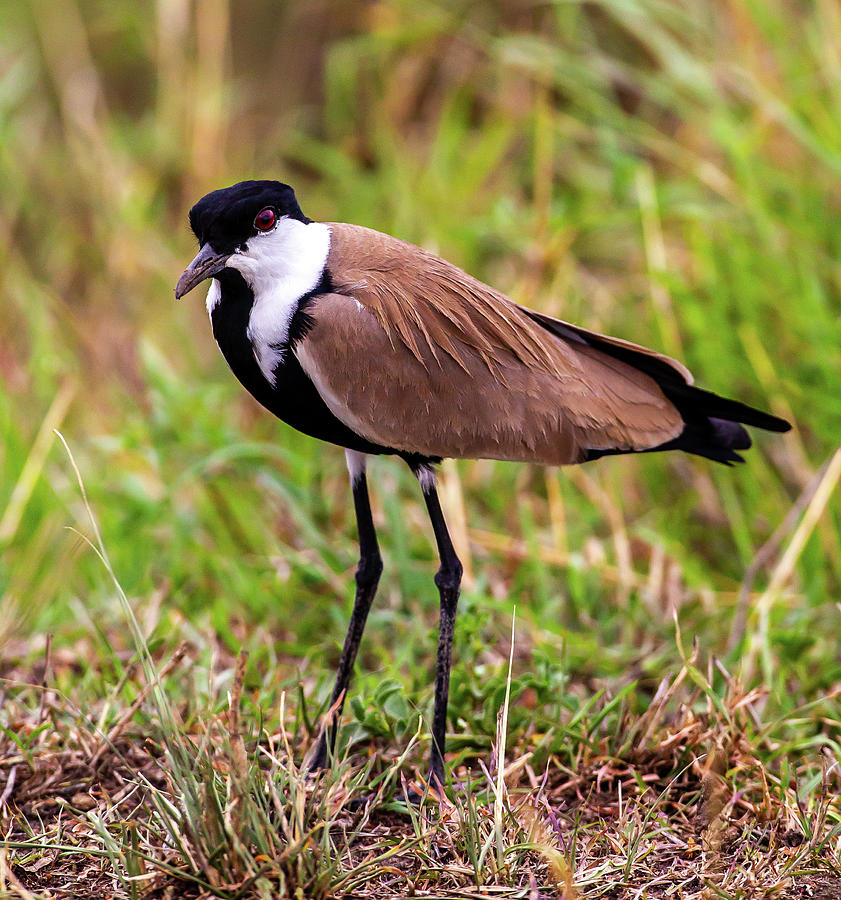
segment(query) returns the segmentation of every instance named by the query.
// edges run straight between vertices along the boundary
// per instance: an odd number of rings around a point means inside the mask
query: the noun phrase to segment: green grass
[[[816,475],[841,444],[841,73],[833,4],[613,2],[328,4],[322,19],[306,3],[243,13],[221,0],[179,19],[178,4],[8,3],[0,31],[0,795],[13,767],[48,768],[57,752],[87,760],[183,640],[188,655],[165,680],[167,698],[143,696],[107,769],[126,779],[128,746],[145,747],[136,834],[128,806],[85,833],[105,879],[159,861],[166,830],[186,826],[192,778],[229,814],[235,800],[253,817],[243,846],[232,846],[220,882],[251,877],[254,858],[272,859],[269,885],[331,897],[362,876],[358,847],[401,846],[419,890],[455,891],[461,883],[530,888],[501,863],[499,812],[493,810],[497,714],[509,690],[507,755],[510,764],[527,753],[539,790],[521,766],[509,789],[539,811],[502,824],[521,870],[571,896],[617,896],[660,877],[658,833],[686,842],[689,812],[703,809],[703,759],[716,749],[725,755],[728,803],[710,821],[739,831],[737,846],[762,848],[753,864],[702,875],[722,896],[749,896],[738,872],[762,870],[778,836],[795,832],[804,840],[784,865],[837,867],[837,806],[820,806],[837,789],[841,704],[838,466]],[[261,412],[241,390],[214,348],[201,302],[172,302],[174,281],[193,253],[187,207],[205,191],[249,176],[281,177],[315,218],[368,224],[439,251],[522,303],[681,357],[702,385],[792,418],[789,436],[758,435],[746,465],[735,470],[680,456],[608,459],[576,471],[483,461],[449,464],[442,471],[442,499],[468,573],[459,611],[449,718],[454,810],[443,829],[412,813],[387,833],[382,822],[360,819],[344,805],[384,783],[384,803],[417,774],[427,751],[438,599],[431,579],[437,562],[415,480],[396,460],[373,461],[373,502],[386,568],[368,624],[342,732],[348,760],[329,779],[343,794],[326,813],[297,767],[324,710],[350,607],[356,533],[341,450],[314,444]],[[65,834],[55,807],[28,807],[20,768],[1,812],[3,831],[62,846],[85,841]],[[113,582],[80,534],[94,538],[67,454],[52,434],[64,434],[80,470],[112,566],[146,642],[134,639]],[[313,828],[322,858],[296,859],[294,839],[261,807],[278,787],[303,800],[298,836]],[[241,694],[249,774],[235,773],[228,695],[243,646],[249,653]],[[0,864],[0,893],[47,888],[10,844]],[[198,857],[176,853],[167,863],[189,878],[209,878]],[[631,775],[606,777],[610,802],[593,797],[602,760]],[[46,695],[42,682],[45,635],[53,634]],[[87,775],[101,815],[102,792],[114,785]],[[664,756],[656,753],[682,725],[690,728]],[[451,847],[451,872],[440,862],[439,843]],[[518,609],[510,680],[511,616]],[[661,710],[657,687],[675,685]]]

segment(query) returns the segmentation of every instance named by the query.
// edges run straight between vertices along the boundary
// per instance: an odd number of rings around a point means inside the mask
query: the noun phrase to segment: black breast
[[[230,368],[241,383],[257,401],[283,421],[307,435],[357,451],[371,454],[394,453],[391,449],[370,442],[352,431],[331,412],[289,348],[284,355],[283,362],[275,369],[276,383],[273,388],[264,376],[257,362],[247,335],[247,327],[254,296],[239,272],[227,269],[218,276],[221,287],[221,298],[211,313],[213,335]],[[305,323],[296,323],[294,319],[289,334],[303,336],[306,330]]]

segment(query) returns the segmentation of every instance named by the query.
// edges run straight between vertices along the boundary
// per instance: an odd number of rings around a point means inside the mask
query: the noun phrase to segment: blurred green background
[[[80,697],[98,696],[122,671],[131,643],[113,587],[97,558],[69,526],[91,534],[71,465],[51,430],[60,427],[74,453],[117,575],[156,646],[187,637],[208,658],[250,645],[254,670],[271,689],[302,679],[306,692],[324,698],[344,633],[357,549],[342,452],[293,432],[257,407],[230,375],[213,342],[200,298],[174,303],[173,283],[195,250],[185,213],[204,192],[253,176],[289,181],[310,217],[369,225],[431,248],[528,306],[663,350],[686,361],[702,385],[793,419],[789,436],[758,435],[745,467],[729,469],[679,455],[611,459],[564,472],[486,461],[444,465],[441,496],[468,573],[456,638],[451,727],[473,735],[492,734],[514,604],[518,614],[512,723],[552,721],[603,685],[614,692],[638,678],[637,704],[681,663],[675,621],[687,650],[693,641],[768,695],[769,714],[783,716],[841,685],[838,472],[830,471],[816,496],[807,487],[841,441],[841,186],[841,7],[832,0],[463,2],[322,0],[317,2],[6,0],[0,30],[0,588],[0,654],[7,662],[41,652],[46,631],[55,633],[62,689]],[[353,713],[372,732],[407,727],[409,706],[428,709],[437,611],[434,549],[416,484],[398,461],[375,460],[371,485],[387,567],[361,652]],[[797,742],[838,733],[838,705],[831,701],[797,726]],[[755,555],[781,524],[781,531],[742,583]],[[783,557],[811,497],[799,544]],[[740,589],[747,628],[738,628]]]

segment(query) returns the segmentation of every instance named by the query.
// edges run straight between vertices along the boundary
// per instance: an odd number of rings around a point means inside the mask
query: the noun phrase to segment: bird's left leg
[[[357,451],[346,450],[347,465],[350,473],[360,548],[360,557],[355,576],[356,588],[354,605],[337,671],[335,684],[331,700],[331,718],[320,738],[317,749],[310,764],[310,770],[326,767],[328,753],[328,742],[331,754],[334,746],[336,733],[336,719],[340,715],[364,628],[383,567],[371,511],[365,471],[365,456]]]
[[[443,789],[445,782],[444,756],[452,645],[456,611],[463,568],[454,548],[445,522],[436,490],[434,473],[430,466],[422,465],[414,469],[421,486],[435,536],[440,560],[440,567],[434,578],[440,597],[439,635],[436,662],[435,693],[430,764],[430,780],[433,787]]]

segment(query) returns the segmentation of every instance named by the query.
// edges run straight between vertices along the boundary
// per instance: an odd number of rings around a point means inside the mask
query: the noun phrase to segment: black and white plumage
[[[359,532],[360,552],[354,608],[337,675],[332,705],[340,710],[382,565],[367,492],[365,465],[368,454],[395,454],[405,459],[420,480],[442,564],[435,578],[441,603],[431,758],[431,778],[444,783],[443,758],[452,635],[462,569],[449,536],[436,493],[433,465],[443,457],[494,458],[558,465],[581,463],[607,454],[682,450],[728,464],[741,461],[739,452],[752,444],[743,424],[773,431],[789,430],[786,421],[695,387],[685,366],[656,352],[528,310],[431,253],[378,232],[354,225],[313,222],[302,213],[292,188],[274,181],[249,181],[205,195],[190,211],[190,223],[201,248],[178,282],[177,298],[212,278],[206,302],[215,339],[234,374],[259,403],[299,431],[345,448]],[[324,765],[333,727],[315,752],[315,765]]]

